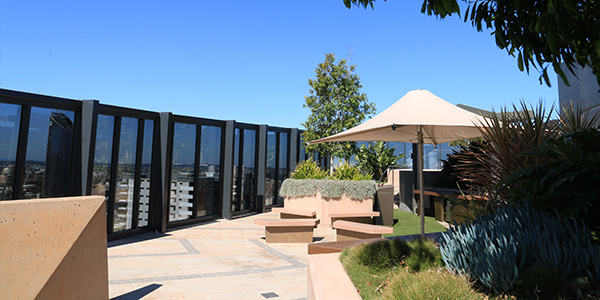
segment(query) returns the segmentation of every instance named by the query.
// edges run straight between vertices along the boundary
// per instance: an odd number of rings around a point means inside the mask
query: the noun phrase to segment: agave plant
[[[517,281],[521,272],[533,264],[541,264],[551,268],[567,281],[581,277],[593,284],[600,283],[600,246],[592,242],[589,229],[584,225],[573,220],[561,218],[557,213],[544,213],[533,208],[526,200],[522,205],[509,206],[505,205],[499,206],[497,210],[470,221],[466,225],[454,227],[442,234],[443,238],[440,249],[445,264],[451,272],[466,275],[497,292],[510,292]]]

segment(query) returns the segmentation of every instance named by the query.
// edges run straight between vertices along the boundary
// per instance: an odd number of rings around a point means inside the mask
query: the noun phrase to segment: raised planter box
[[[331,227],[330,213],[359,212],[373,212],[374,198],[376,191],[376,186],[374,181],[353,181],[331,180],[302,180],[286,179],[283,183],[281,190],[281,194],[285,197],[284,204],[284,208],[289,209],[295,209],[316,211],[316,218],[322,220],[318,227]]]
[[[103,195],[74,197],[5,201],[0,201],[0,236],[3,240],[0,244],[0,299],[108,299],[108,279],[106,217],[106,208]]]

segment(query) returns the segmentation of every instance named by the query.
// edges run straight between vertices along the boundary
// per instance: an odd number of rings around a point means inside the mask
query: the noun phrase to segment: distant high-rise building
[[[44,175],[43,194],[44,197],[57,197],[69,195],[69,184],[73,135],[73,123],[65,114],[58,112],[51,112],[50,117],[46,156],[46,163]]]
[[[593,73],[591,68],[575,68],[575,75],[570,73],[563,65],[567,79],[570,85],[568,87],[563,80],[558,75],[558,84],[559,98],[561,111],[571,103],[569,102],[578,103],[581,109],[588,110],[592,113],[596,114],[600,113],[600,87],[598,84],[596,76]]]

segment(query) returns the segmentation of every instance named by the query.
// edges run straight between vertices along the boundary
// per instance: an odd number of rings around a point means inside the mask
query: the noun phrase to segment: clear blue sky
[[[75,1],[58,0],[48,1],[0,0],[0,87],[15,90],[75,99],[97,99],[106,104],[216,119],[232,119],[237,121],[287,127],[300,127],[310,112],[302,106],[309,90],[308,79],[313,78],[316,65],[323,61],[326,53],[335,53],[337,58],[349,59],[362,79],[363,91],[381,112],[412,89],[426,89],[454,104],[460,103],[485,109],[497,108],[524,100],[535,105],[542,98],[548,105],[558,101],[556,74],[551,72],[552,88],[539,84],[537,71],[529,75],[519,71],[515,59],[497,47],[489,33],[480,33],[456,16],[441,20],[420,13],[421,1],[377,1],[374,10],[355,7],[347,9],[341,0],[279,1],[167,1],[133,0]]]

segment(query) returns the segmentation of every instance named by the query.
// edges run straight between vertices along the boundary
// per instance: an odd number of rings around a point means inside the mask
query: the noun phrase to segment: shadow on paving
[[[146,286],[130,292],[113,298],[110,299],[112,300],[136,300],[141,299],[145,296],[162,286],[161,284],[151,284]]]

